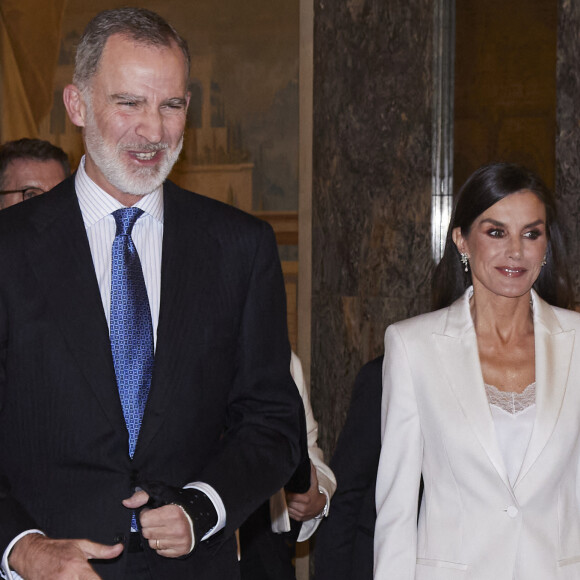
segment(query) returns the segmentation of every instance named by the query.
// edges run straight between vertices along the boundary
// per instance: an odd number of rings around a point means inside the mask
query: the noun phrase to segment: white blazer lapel
[[[534,320],[536,380],[536,416],[532,433],[522,466],[514,487],[518,484],[536,460],[547,443],[553,431],[559,416],[566,389],[575,335],[575,331],[563,331],[554,313],[552,307],[538,297],[536,293],[532,292],[534,316]]]
[[[442,369],[464,413],[467,420],[494,467],[511,492],[511,487],[501,452],[498,445],[494,422],[490,410],[484,385],[480,363],[476,336],[469,308],[469,299],[472,290],[468,290],[463,297],[449,307],[447,321],[443,332],[434,336],[438,351]]]

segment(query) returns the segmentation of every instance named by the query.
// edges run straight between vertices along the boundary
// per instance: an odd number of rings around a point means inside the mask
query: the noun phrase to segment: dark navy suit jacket
[[[127,433],[117,390],[107,326],[83,221],[74,189],[74,176],[44,195],[0,212],[0,555],[14,536],[27,529],[38,528],[55,538],[86,538],[109,545],[128,537],[131,513],[120,504],[140,481],[158,480],[177,487],[198,480],[212,485],[223,500],[227,515],[226,529],[201,544],[191,557],[174,561],[148,551],[154,578],[223,580],[239,577],[234,531],[263,501],[286,483],[300,460],[300,399],[289,372],[290,351],[287,336],[284,288],[273,231],[267,224],[233,208],[182,189],[167,181],[164,186],[164,231],[161,280],[161,301],[153,380],[133,461],[128,456]],[[124,554],[116,561],[93,564],[103,579],[122,579],[125,562]]]

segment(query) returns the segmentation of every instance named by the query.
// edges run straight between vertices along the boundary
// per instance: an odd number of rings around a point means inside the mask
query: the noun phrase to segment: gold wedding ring
[[[159,539],[156,539],[156,546],[155,550],[157,551],[161,549],[160,548]]]

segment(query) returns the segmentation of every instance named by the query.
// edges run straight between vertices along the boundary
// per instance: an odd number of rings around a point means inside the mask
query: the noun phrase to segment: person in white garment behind
[[[318,426],[313,413],[300,360],[296,354],[292,352],[290,370],[304,404],[309,458],[311,462],[311,472],[310,487],[306,493],[295,493],[281,489],[256,511],[240,529],[241,575],[243,580],[291,580],[295,578],[295,571],[292,562],[295,550],[295,542],[305,542],[312,537],[321,522],[329,513],[330,500],[336,489],[337,482],[332,470],[324,461],[323,451],[317,446]]]

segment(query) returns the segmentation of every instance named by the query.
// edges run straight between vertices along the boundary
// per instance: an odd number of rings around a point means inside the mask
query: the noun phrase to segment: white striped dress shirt
[[[88,238],[102,301],[108,324],[110,326],[112,245],[116,232],[116,223],[112,213],[117,210],[125,207],[93,182],[85,172],[83,156],[76,175],[75,186]],[[150,306],[153,330],[154,343],[156,347],[160,300],[162,243],[163,235],[163,202],[162,185],[153,192],[140,198],[134,206],[142,209],[144,213],[137,220],[132,230],[131,237],[139,254]]]

